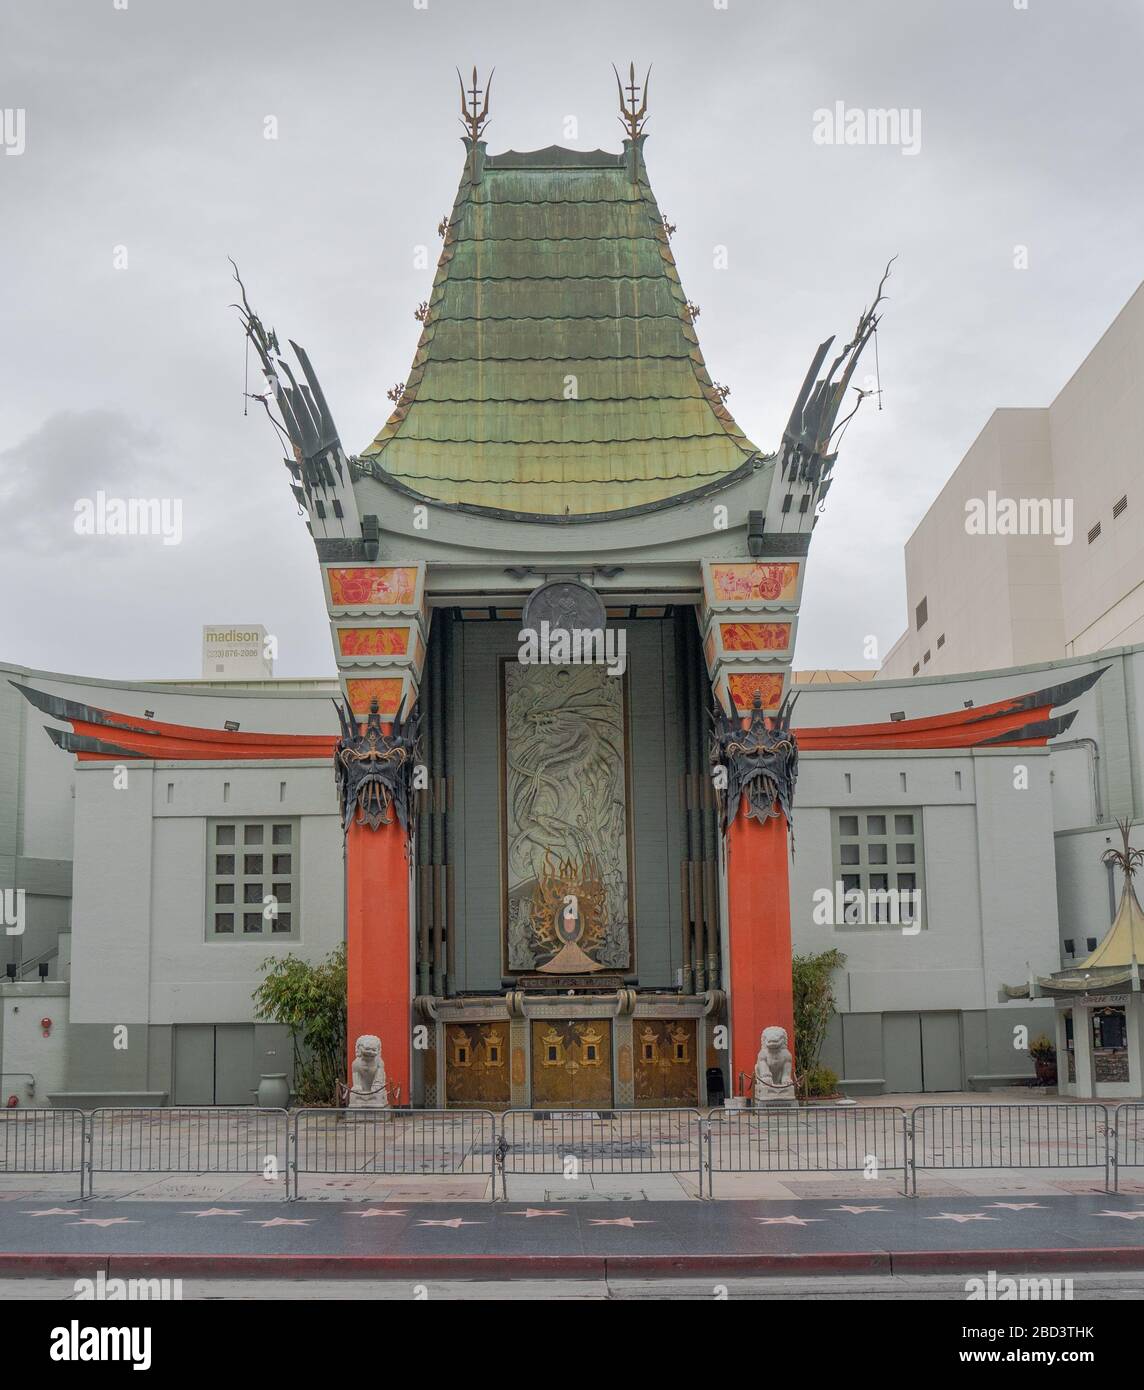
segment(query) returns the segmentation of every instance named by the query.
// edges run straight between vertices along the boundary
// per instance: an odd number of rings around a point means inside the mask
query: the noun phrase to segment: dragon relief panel
[[[507,662],[503,665],[504,735],[504,818],[502,826],[507,896],[505,931],[509,971],[545,970],[565,974],[632,967],[627,787],[623,683],[600,666],[555,667]]]

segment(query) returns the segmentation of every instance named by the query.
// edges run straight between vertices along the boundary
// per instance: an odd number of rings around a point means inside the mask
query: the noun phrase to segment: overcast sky
[[[348,452],[364,448],[390,412],[385,390],[408,373],[433,272],[413,268],[417,245],[439,251],[435,227],[453,201],[462,161],[455,69],[496,65],[488,148],[621,147],[611,63],[653,63],[646,158],[687,294],[703,307],[698,329],[711,376],[731,387],[730,409],[759,447],[774,449],[815,346],[830,333],[849,334],[889,255],[899,253],[879,338],[884,410],[865,408],[848,432],[825,514],[814,535],[795,666],[861,667],[863,638],[876,635],[883,655],[905,627],[903,543],[996,406],[1048,404],[1144,277],[1141,80],[1144,7],[1135,0],[908,0],[726,0],[416,0],[113,0],[0,0],[0,109],[24,112],[23,153],[0,154],[0,525],[0,660],[105,677],[198,677],[203,623],[261,623],[279,636],[279,675],[333,674],[330,640],[312,545],[289,493],[279,447],[262,414],[243,415],[243,347],[227,256],[237,259],[256,310],[310,351]],[[74,534],[74,503],[97,493],[182,499],[182,542]],[[835,104],[920,111],[920,149],[814,143],[815,111]],[[1027,246],[1029,269],[1014,269],[1015,246]],[[715,269],[714,246],[728,247],[728,268]]]

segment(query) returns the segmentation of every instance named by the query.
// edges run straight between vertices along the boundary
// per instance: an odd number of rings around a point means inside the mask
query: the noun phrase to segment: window
[[[1124,494],[1114,505],[1112,511],[1113,519],[1117,519],[1126,509],[1127,505],[1127,498]]]
[[[298,825],[297,820],[229,820],[208,822],[208,892],[207,937],[214,939],[297,939]]]
[[[917,606],[915,611],[916,623],[916,627],[919,631],[924,626],[928,619],[928,598],[924,597]]]
[[[918,675],[920,668],[920,663],[914,663],[912,670],[912,675]]]
[[[1092,544],[1101,534],[1101,523],[1097,522],[1087,533],[1088,544]]]
[[[923,655],[923,663],[928,664],[931,659],[931,652],[928,648]]]
[[[939,635],[935,646],[940,650],[945,645],[946,637],[944,633]]]
[[[858,811],[832,811],[834,884],[841,884],[841,918],[833,924],[839,930],[899,929],[912,924],[926,925],[922,909],[923,865],[920,809],[894,810],[871,809]],[[838,892],[835,888],[835,910],[838,917]]]

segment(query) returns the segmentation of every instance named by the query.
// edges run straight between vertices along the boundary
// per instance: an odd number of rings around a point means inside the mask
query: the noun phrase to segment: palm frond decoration
[[[1144,850],[1130,846],[1130,832],[1132,828],[1132,822],[1128,818],[1116,821],[1122,835],[1123,849],[1110,848],[1101,855],[1102,862],[1110,864],[1119,869],[1127,881],[1131,881],[1136,873],[1144,864]]]

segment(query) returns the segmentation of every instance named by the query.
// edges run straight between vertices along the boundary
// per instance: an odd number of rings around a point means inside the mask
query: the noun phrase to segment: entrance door
[[[613,1103],[611,1022],[608,1018],[564,1021],[533,1020],[531,1024],[532,1074],[532,1106],[538,1108],[611,1108]]]
[[[695,1019],[673,1020],[641,1020],[635,1020],[635,1102],[637,1106],[652,1107],[692,1106],[698,1104],[698,1084],[696,1050],[696,1023]]]
[[[959,1014],[951,1013],[922,1013],[921,1018],[921,1034],[923,1087],[926,1092],[957,1091],[962,1088],[961,1032]]]
[[[886,1090],[893,1093],[939,1092],[960,1090],[963,1084],[962,1069],[960,1016],[955,1012],[935,1013],[887,1013],[883,1015],[883,1049]]]
[[[505,1108],[510,1102],[510,1087],[508,1065],[508,1023],[503,1023],[446,1024],[446,1104],[451,1107]]]
[[[173,1103],[177,1105],[251,1105],[255,1103],[254,1091],[258,1084],[254,1054],[255,1028],[250,1024],[209,1025],[178,1024],[174,1028],[173,1051]]]

